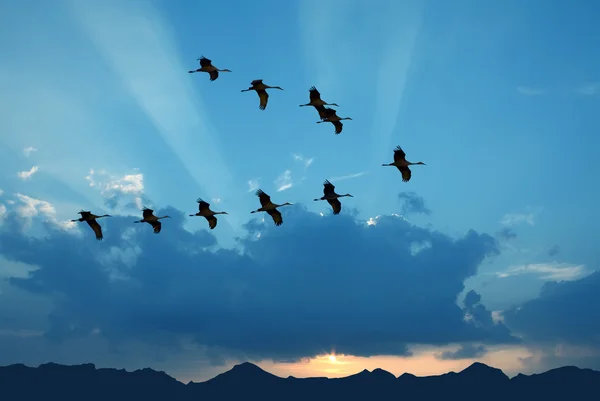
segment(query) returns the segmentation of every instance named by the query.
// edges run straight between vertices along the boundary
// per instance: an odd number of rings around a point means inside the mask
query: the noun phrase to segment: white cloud
[[[56,210],[52,204],[46,201],[38,199],[19,193],[15,194],[18,202],[16,209],[16,214],[20,217],[26,220],[29,225],[34,217],[45,217],[46,220],[63,229],[68,230],[76,227],[76,223],[69,221],[58,221],[56,216],[57,214]]]
[[[532,226],[535,224],[535,217],[534,213],[508,213],[503,216],[500,222],[503,225],[509,226],[513,226],[519,224],[524,223],[528,224]]]
[[[223,201],[219,198],[212,198],[211,202],[215,204],[219,204]]]
[[[105,197],[111,208],[115,208],[122,196],[129,197],[132,204],[139,209],[141,209],[144,192],[144,175],[134,168],[134,173],[121,176],[117,176],[109,174],[104,170],[98,171],[91,169],[89,175],[85,177],[91,187],[97,188],[103,197]]]
[[[248,192],[252,192],[257,190],[259,188],[260,184],[260,178],[255,178],[257,179],[251,179],[247,181],[249,188]]]
[[[0,218],[4,217],[6,215],[7,209],[5,205],[1,204],[0,205]]]
[[[23,149],[23,152],[26,157],[30,156],[31,153],[37,151],[37,149],[33,147],[30,146]]]
[[[577,93],[584,95],[595,95],[600,93],[600,83],[591,83],[582,86],[577,89]]]
[[[328,180],[332,182],[337,181],[341,181],[350,179],[357,178],[364,175],[368,173],[369,172],[358,172],[360,173],[351,174],[343,176],[333,177]]]
[[[4,193],[4,192],[1,188],[0,190],[0,195],[1,197]]]
[[[314,158],[306,158],[299,154],[293,154],[292,156],[294,160],[303,164],[304,164],[305,169],[306,168],[310,167],[314,160]]]
[[[504,271],[496,273],[497,277],[504,278],[518,275],[531,274],[538,275],[541,280],[556,281],[570,281],[579,279],[591,273],[584,265],[575,265],[564,263],[540,263],[538,264],[528,264],[515,266],[511,267]]]
[[[540,95],[546,92],[543,89],[535,88],[527,86],[519,86],[518,85],[517,90],[520,94],[528,96]]]
[[[274,182],[277,188],[277,192],[279,192],[292,188],[293,184],[293,183],[290,170],[285,170],[283,173],[278,176]]]
[[[29,179],[39,170],[39,166],[33,166],[30,170],[26,171],[22,171],[17,173],[17,175],[20,179],[24,180],[28,180]]]

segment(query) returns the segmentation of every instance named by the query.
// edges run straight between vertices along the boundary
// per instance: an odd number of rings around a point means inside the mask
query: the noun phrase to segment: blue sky
[[[3,57],[0,63],[0,332],[3,337],[0,363],[85,362],[124,367],[154,366],[183,379],[203,379],[239,360],[251,359],[281,373],[336,375],[378,364],[396,373],[445,371],[478,358],[512,372],[541,370],[567,363],[600,368],[599,326],[588,317],[599,310],[596,240],[599,166],[594,158],[598,144],[600,92],[599,28],[595,20],[600,6],[591,2],[506,1],[501,9],[490,2],[377,1],[377,8],[357,0],[319,1],[209,3],[152,1],[56,2],[29,1],[6,3],[0,21]],[[338,115],[352,118],[336,136],[330,124],[319,124],[316,110],[297,106],[308,102],[308,88],[315,84],[326,101],[340,104]],[[260,206],[253,192],[259,186],[277,203],[295,203],[283,209],[284,223],[281,227],[248,212]],[[106,240],[97,244],[87,226],[67,224],[81,208],[118,217],[102,220]],[[172,216],[159,236],[151,235],[150,227],[133,225],[142,204]],[[327,203],[311,201],[321,195],[324,178],[334,183],[339,193],[351,193],[340,216],[332,216]],[[414,168],[412,181],[403,183],[397,170],[380,166],[392,161],[394,146],[401,144],[409,160],[428,163]],[[209,233],[204,219],[186,217],[196,211],[198,196],[230,214],[220,217],[217,229]],[[256,93],[240,93],[254,78],[285,89],[272,91],[266,111],[259,111]],[[218,67],[233,70],[211,83],[206,73],[188,74],[203,54]],[[318,356],[333,352],[346,355],[347,363],[318,369]],[[16,351],[15,344],[27,345],[31,351]]]

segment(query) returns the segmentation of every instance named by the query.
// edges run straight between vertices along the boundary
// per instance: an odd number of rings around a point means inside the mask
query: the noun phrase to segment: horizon
[[[596,157],[600,96],[600,28],[594,19],[600,4],[509,0],[500,11],[487,2],[460,1],[441,6],[425,0],[382,1],[372,8],[358,0],[306,0],[284,4],[271,0],[235,5],[128,1],[83,2],[31,0],[8,4],[0,19],[7,41],[0,64],[0,349],[0,365],[19,363],[36,366],[45,361],[135,369],[149,366],[184,381],[210,377],[246,360],[276,375],[344,377],[350,372],[381,368],[397,376],[405,372],[421,376],[461,370],[477,361],[500,369],[510,377],[569,365],[600,370],[600,279],[596,234],[599,191],[592,186],[600,170]],[[308,103],[311,85],[346,118],[338,136]],[[258,187],[282,206],[283,224],[277,227],[267,213],[250,214],[259,207]],[[397,169],[381,165],[392,162],[394,147],[401,146],[408,160],[427,164],[412,167],[412,178],[406,183]],[[255,78],[285,90],[271,90],[267,108],[260,111],[257,93],[241,93]],[[80,209],[113,216],[99,219],[105,239],[97,242],[89,226],[76,220]],[[215,211],[225,211],[212,231],[203,217],[188,217],[197,212],[200,197]],[[325,179],[344,197],[339,215],[321,198]],[[156,216],[169,215],[158,234],[140,220],[142,205],[153,209]],[[194,73],[201,55],[226,72],[213,82],[205,72]]]

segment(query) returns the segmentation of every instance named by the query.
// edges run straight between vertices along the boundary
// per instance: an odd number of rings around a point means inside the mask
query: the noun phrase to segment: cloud
[[[1,188],[0,190],[0,195],[1,197],[4,193],[4,192]]]
[[[414,192],[399,192],[398,198],[403,202],[402,210],[402,214],[406,215],[413,214],[420,214],[431,215],[431,210],[426,207],[424,199],[420,196],[419,196]]]
[[[499,278],[504,278],[518,275],[531,274],[538,275],[541,280],[564,281],[570,281],[578,279],[590,273],[589,272],[584,265],[575,265],[563,263],[540,263],[538,264],[528,264],[511,267],[503,272],[496,273]]]
[[[277,188],[277,192],[280,192],[289,189],[293,187],[293,183],[292,179],[291,172],[290,170],[285,170],[283,173],[278,176],[274,182],[274,183]]]
[[[545,93],[545,90],[542,89],[525,86],[518,86],[517,89],[518,92],[523,95],[530,96],[540,95]]]
[[[314,160],[314,158],[306,158],[301,155],[297,154],[293,154],[292,156],[294,160],[303,164],[305,168],[307,168],[311,166]]]
[[[560,246],[556,244],[549,248],[547,252],[548,256],[555,256],[559,254],[560,252]]]
[[[533,226],[535,223],[535,213],[508,213],[503,216],[500,222],[503,225],[509,226],[513,226],[524,223]]]
[[[579,94],[591,96],[591,95],[595,95],[600,93],[600,83],[591,83],[582,86],[577,89],[577,91]]]
[[[438,355],[436,355],[437,358],[443,360],[471,359],[481,358],[487,353],[487,349],[484,345],[464,344],[459,347],[456,351],[445,351]]]
[[[34,198],[17,192],[15,195],[17,202],[6,202],[14,206],[11,211],[5,210],[4,215],[7,216],[12,212],[21,220],[20,228],[25,231],[30,228],[32,228],[33,219],[39,217],[43,219],[42,222],[47,225],[64,230],[69,230],[75,227],[74,223],[67,221],[59,221],[57,218],[57,214],[56,210],[52,204],[46,201]]]
[[[123,206],[127,207],[133,207],[140,210],[147,199],[144,195],[144,176],[136,168],[133,173],[120,176],[112,175],[103,170],[97,171],[91,169],[89,175],[84,178],[89,182],[89,186],[98,189],[100,193],[105,199],[105,206],[112,210],[116,209],[123,200],[130,201]]]
[[[26,171],[22,171],[17,173],[17,175],[20,179],[24,180],[28,180],[39,170],[39,166],[32,166],[30,170]]]
[[[43,338],[56,342],[93,335],[101,336],[115,346],[133,340],[179,350],[186,339],[204,349],[211,349],[222,358],[291,360],[332,351],[356,355],[402,355],[408,353],[407,343],[438,344],[475,342],[485,344],[516,342],[504,325],[493,321],[491,313],[480,303],[476,292],[468,293],[462,308],[455,300],[464,289],[463,280],[476,274],[481,262],[499,253],[495,238],[471,230],[458,239],[410,224],[396,216],[378,216],[377,225],[370,225],[349,215],[325,216],[309,212],[300,204],[283,209],[285,224],[279,228],[259,219],[250,220],[245,226],[248,234],[238,239],[242,252],[231,249],[209,250],[216,240],[206,229],[194,233],[184,230],[185,213],[169,207],[156,212],[174,217],[165,221],[161,235],[155,235],[147,225],[132,224],[133,216],[119,216],[104,220],[105,238],[101,244],[93,240],[92,232],[77,237],[55,229],[42,238],[33,238],[6,228],[21,223],[21,218],[10,209],[0,230],[0,252],[7,259],[40,267],[26,277],[10,278],[10,284],[24,291],[49,298],[53,308]],[[416,253],[411,250],[414,244],[425,242],[431,245]],[[331,241],[332,236],[352,253],[339,249]],[[335,258],[335,263],[324,261],[323,254]]]
[[[362,176],[366,174],[368,174],[368,172],[358,172],[360,173],[351,174],[343,176],[338,176],[330,178],[329,181],[333,182],[337,182],[350,179],[357,178]]]
[[[35,152],[38,150],[35,148],[30,146],[23,149],[23,152],[26,157],[31,156],[29,155],[33,152]]]
[[[507,241],[510,240],[517,238],[517,235],[511,228],[507,227],[502,228],[497,234],[498,237],[503,239]]]
[[[553,282],[545,283],[538,298],[531,300],[520,306],[503,312],[505,322],[529,342],[545,343],[552,346],[562,343],[593,347],[597,354],[596,358],[600,357],[600,305],[600,272],[594,272],[588,276],[574,281]]]
[[[255,178],[257,179],[251,179],[247,181],[247,183],[249,187],[248,192],[253,192],[257,190],[259,188],[260,184],[260,178]]]

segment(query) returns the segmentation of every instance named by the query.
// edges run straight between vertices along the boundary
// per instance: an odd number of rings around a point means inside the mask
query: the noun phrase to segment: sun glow
[[[329,361],[333,363],[337,362],[337,359],[335,355],[332,354],[328,356]]]

